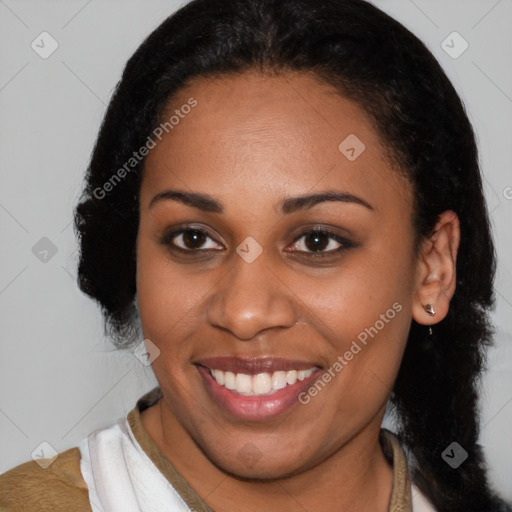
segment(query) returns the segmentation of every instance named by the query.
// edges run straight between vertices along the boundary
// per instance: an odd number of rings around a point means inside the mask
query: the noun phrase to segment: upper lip
[[[195,364],[203,366],[213,370],[214,369],[236,373],[252,374],[253,375],[261,373],[272,373],[276,371],[305,370],[319,366],[315,363],[288,359],[280,357],[245,357],[222,356],[206,358],[195,361]]]

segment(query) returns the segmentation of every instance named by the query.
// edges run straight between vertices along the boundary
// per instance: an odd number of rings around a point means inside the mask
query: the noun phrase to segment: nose
[[[276,275],[276,271],[271,269],[267,264],[263,253],[251,264],[236,256],[234,265],[214,291],[208,306],[208,321],[212,325],[229,331],[240,340],[247,341],[252,339],[264,330],[281,327],[292,327],[297,321],[296,311],[293,305],[293,293]]]

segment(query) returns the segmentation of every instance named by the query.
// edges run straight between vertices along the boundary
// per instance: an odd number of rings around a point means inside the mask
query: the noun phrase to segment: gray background
[[[0,138],[1,142],[0,223],[2,237],[0,275],[0,315],[3,335],[0,368],[0,473],[28,459],[41,442],[46,441],[59,452],[75,445],[91,431],[110,425],[133,407],[137,398],[157,384],[151,370],[140,363],[131,352],[117,352],[103,334],[102,319],[94,303],[80,292],[76,284],[76,244],[71,224],[72,210],[82,186],[82,179],[104,111],[125,63],[147,34],[182,3],[169,0],[82,0],[78,1],[0,0],[0,39],[3,59],[0,74]],[[374,2],[413,31],[430,47],[461,94],[478,135],[485,180],[485,190],[492,218],[499,260],[495,322],[497,329],[496,346],[489,354],[490,371],[482,381],[482,441],[489,463],[492,481],[508,498],[512,498],[512,445],[509,441],[512,418],[512,229],[511,117],[512,107],[512,0],[389,0]],[[30,46],[44,30],[51,34],[60,46],[51,56],[44,60]],[[440,45],[455,30],[469,43],[469,48],[455,60]],[[43,261],[31,249],[45,236],[58,248]],[[459,50],[459,42],[447,43]]]

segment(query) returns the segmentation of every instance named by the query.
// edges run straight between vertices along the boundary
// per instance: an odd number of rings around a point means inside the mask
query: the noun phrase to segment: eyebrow
[[[286,198],[279,203],[279,208],[283,213],[288,214],[301,210],[308,209],[323,202],[332,201],[357,204],[373,211],[374,209],[368,202],[359,197],[349,193],[329,190],[318,193]],[[221,202],[207,194],[181,191],[177,190],[166,190],[154,196],[149,205],[150,209],[159,202],[166,200],[173,200],[206,212],[217,213],[224,213],[224,208]]]

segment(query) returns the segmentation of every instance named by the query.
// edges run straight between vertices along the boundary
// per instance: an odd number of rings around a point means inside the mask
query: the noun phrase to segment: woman
[[[488,486],[478,435],[476,384],[491,331],[488,321],[495,262],[472,128],[457,94],[436,61],[421,42],[397,22],[363,0],[193,0],[157,28],[130,59],[104,119],[88,171],[85,192],[75,214],[81,249],[79,280],[81,289],[98,301],[120,348],[145,340],[145,356],[152,365],[160,386],[140,399],[125,421],[94,433],[56,459],[44,473],[32,462],[3,474],[3,510],[147,511],[176,510],[278,510],[466,511],[511,510]],[[380,427],[387,407],[397,417],[396,435]]]

